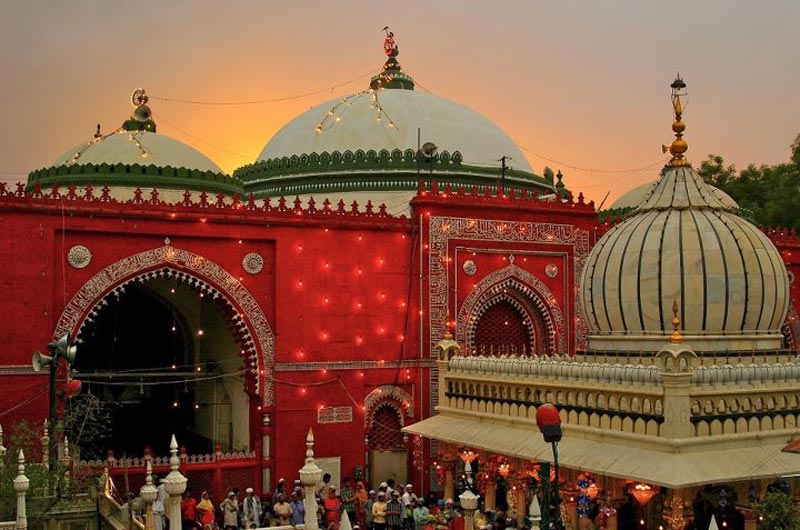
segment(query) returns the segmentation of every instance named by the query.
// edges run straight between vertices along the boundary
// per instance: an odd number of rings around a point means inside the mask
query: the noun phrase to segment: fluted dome
[[[599,240],[589,256],[581,278],[582,305],[590,328],[589,346],[593,349],[648,350],[646,335],[661,335],[671,330],[673,300],[678,299],[682,332],[697,350],[778,348],[781,344],[780,329],[788,309],[789,296],[787,271],[776,248],[760,230],[735,214],[733,204],[715,194],[690,165],[670,165],[665,168],[659,181],[630,218],[612,229]],[[759,338],[744,345],[734,339],[744,336]]]
[[[608,210],[631,210],[636,208],[650,198],[651,192],[658,186],[658,180],[654,181],[648,182],[632,189],[625,193],[614,201],[608,208]],[[710,185],[708,187],[712,194],[727,208],[734,210],[738,210],[738,205],[732,197],[720,189]]]

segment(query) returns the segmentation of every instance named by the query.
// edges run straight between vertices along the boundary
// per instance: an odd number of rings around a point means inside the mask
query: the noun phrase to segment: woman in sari
[[[198,521],[203,530],[212,530],[214,527],[214,507],[210,500],[209,495],[206,491],[202,491],[201,500],[196,506]]]

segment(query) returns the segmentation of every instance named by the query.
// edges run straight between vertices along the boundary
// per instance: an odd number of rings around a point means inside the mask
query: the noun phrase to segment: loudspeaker
[[[42,369],[51,365],[53,361],[52,357],[41,353],[42,352],[34,351],[32,358],[32,366],[35,372],[40,372]]]
[[[50,343],[49,347],[58,351],[70,364],[74,362],[77,351],[77,346],[70,344],[70,336],[68,332],[55,342]]]

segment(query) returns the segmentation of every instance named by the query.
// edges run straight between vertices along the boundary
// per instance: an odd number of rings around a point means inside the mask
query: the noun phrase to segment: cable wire
[[[365,77],[374,75],[382,70],[382,68],[377,68],[344,82],[320,89],[296,95],[277,98],[245,101],[214,101],[192,100],[187,99],[150,96],[151,99],[169,102],[214,106],[225,106],[248,105],[273,103],[304,98],[315,95],[331,91],[353,83]]]

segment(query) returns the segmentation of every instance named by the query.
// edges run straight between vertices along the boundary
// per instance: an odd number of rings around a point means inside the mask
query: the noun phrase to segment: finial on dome
[[[135,110],[128,120],[123,123],[122,129],[126,131],[143,131],[156,132],[156,125],[152,117],[152,111],[147,105],[149,98],[144,88],[136,88],[131,95],[131,102]]]
[[[680,98],[687,95],[685,83],[678,73],[676,79],[670,84],[672,91],[671,97],[675,116],[675,120],[672,125],[672,129],[675,134],[675,138],[669,146],[662,145],[662,153],[669,151],[672,157],[668,165],[673,166],[686,166],[690,165],[683,155],[688,149],[688,143],[682,139],[685,128],[685,124],[682,120],[683,105]]]
[[[383,49],[385,54],[388,58],[385,63],[381,73],[371,78],[370,89],[374,90],[389,89],[401,89],[414,90],[414,81],[412,77],[402,72],[402,68],[396,58],[399,53],[399,49],[394,38],[394,35],[387,25],[383,29],[385,36],[383,43]]]
[[[669,339],[669,343],[683,343],[683,338],[679,330],[680,324],[680,320],[678,316],[679,307],[677,298],[674,298],[672,308],[673,314],[673,318],[671,322],[673,327],[673,331]]]
[[[395,57],[399,54],[399,50],[394,39],[393,31],[392,33],[387,25],[383,29],[385,34],[385,38],[383,44],[385,54],[390,57]]]

